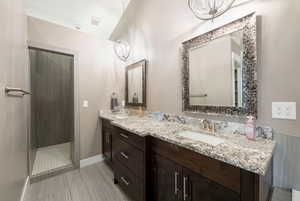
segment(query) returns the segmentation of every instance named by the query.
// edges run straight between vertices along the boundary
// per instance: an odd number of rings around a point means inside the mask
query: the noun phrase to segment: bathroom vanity
[[[173,122],[156,120],[146,117],[142,118],[134,117],[129,117],[126,119],[119,119],[113,114],[102,114],[100,117],[102,122],[103,144],[103,152],[106,162],[112,169],[114,173],[114,182],[122,188],[133,200],[140,201],[150,200],[153,201],[197,201],[201,200],[212,201],[268,201],[272,188],[272,156],[275,144],[272,140],[262,139],[252,142],[246,140],[244,136],[238,134],[222,135],[213,136],[223,140],[221,144],[213,145],[196,140],[186,138],[179,135],[181,131],[191,130],[195,130],[194,126]]]
[[[125,116],[109,113],[101,113],[103,144],[103,152],[106,162],[112,169],[114,173],[114,182],[136,201],[268,201],[272,190],[272,159],[275,143],[265,132],[255,141],[250,141],[245,138],[245,124],[235,125],[231,124],[231,128],[242,127],[236,130],[220,128],[225,126],[214,124],[209,120],[191,120],[189,125],[187,117],[163,114],[163,119],[146,116],[140,118],[136,116]],[[256,40],[256,17],[254,13],[216,29],[188,40],[182,43],[182,90],[183,112],[187,112],[238,118],[243,121],[248,116],[257,117]],[[146,107],[146,61],[144,60],[126,67],[126,86],[125,93],[127,107],[134,106]]]

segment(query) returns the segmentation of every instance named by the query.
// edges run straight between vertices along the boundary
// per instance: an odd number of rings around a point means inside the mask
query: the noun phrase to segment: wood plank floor
[[[271,201],[292,201],[292,194],[291,192],[284,189],[276,188],[274,188],[272,199]]]
[[[25,201],[133,201],[125,195],[119,188],[117,185],[113,184],[113,173],[103,162],[77,170],[72,171],[61,175],[50,178],[37,183],[32,184],[28,189],[25,199]]]

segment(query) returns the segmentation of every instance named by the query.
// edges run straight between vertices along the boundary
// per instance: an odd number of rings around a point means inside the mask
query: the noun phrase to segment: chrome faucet
[[[203,129],[210,132],[216,133],[217,131],[217,126],[215,122],[211,120],[205,119],[204,119],[201,121],[202,125],[202,129]]]
[[[206,130],[208,129],[209,121],[208,119],[204,119],[200,122],[202,123],[202,127],[205,131]]]

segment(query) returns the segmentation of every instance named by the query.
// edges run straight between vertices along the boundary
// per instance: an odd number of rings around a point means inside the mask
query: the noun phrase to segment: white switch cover
[[[87,107],[86,108],[88,107],[88,102],[89,101],[85,100],[83,102],[83,107]]]
[[[296,102],[273,102],[272,105],[272,118],[275,119],[285,119],[296,120]]]

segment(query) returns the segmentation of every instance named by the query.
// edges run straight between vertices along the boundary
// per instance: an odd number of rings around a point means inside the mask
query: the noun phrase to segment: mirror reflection
[[[132,64],[126,67],[126,79],[125,98],[126,106],[131,106],[135,107],[138,106],[146,108],[146,68],[147,62],[145,59],[138,62]]]
[[[189,76],[190,80],[189,85],[190,105],[196,105],[221,106],[226,106],[243,107],[243,92],[242,88],[243,76],[243,40],[243,30],[240,30],[216,39],[202,46],[193,48],[189,50]]]
[[[128,103],[133,103],[137,104],[138,103],[142,104],[143,102],[143,66],[141,65],[135,68],[128,70]]]

